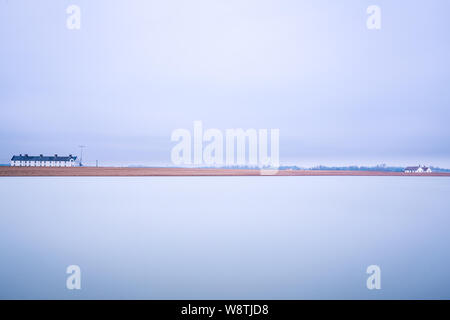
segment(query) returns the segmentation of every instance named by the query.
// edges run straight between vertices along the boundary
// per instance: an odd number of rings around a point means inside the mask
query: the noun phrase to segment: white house
[[[406,167],[404,171],[406,173],[430,173],[432,172],[431,168],[419,165],[420,166]]]
[[[42,154],[39,156],[30,156],[27,154],[23,155],[21,154],[18,156],[14,155],[11,159],[11,166],[20,166],[53,167],[71,167],[75,165],[76,156],[68,155],[70,156],[59,156],[56,154],[53,156],[43,156]]]

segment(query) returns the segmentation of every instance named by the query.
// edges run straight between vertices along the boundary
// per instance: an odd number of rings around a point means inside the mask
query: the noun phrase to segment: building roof
[[[430,169],[429,167],[421,166],[413,166],[411,167],[407,167],[406,166],[405,171],[416,171],[421,168],[424,171],[426,171]]]
[[[45,156],[41,155],[37,156],[30,156],[27,154],[23,155],[21,154],[19,155],[14,155],[11,159],[11,161],[68,161],[72,160],[75,161],[77,157],[72,155],[66,156],[59,156],[56,154],[53,156]]]
[[[416,171],[421,167],[419,166],[414,166],[412,167],[406,167],[405,170],[410,171]]]

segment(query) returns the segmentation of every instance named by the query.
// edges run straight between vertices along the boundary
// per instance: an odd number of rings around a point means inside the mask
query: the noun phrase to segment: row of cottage
[[[30,156],[27,154],[23,155],[21,154],[17,156],[16,155],[11,158],[11,166],[35,166],[40,167],[38,166],[51,167],[73,167],[75,164],[76,156],[68,155],[70,156],[59,156],[56,154],[53,156],[43,156],[42,154],[39,156]]]

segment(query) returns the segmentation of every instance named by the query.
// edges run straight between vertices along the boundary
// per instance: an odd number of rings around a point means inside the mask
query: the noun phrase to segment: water
[[[79,299],[103,298],[164,299],[349,299],[387,299],[396,298],[407,299],[450,298],[450,232],[450,179],[425,177],[204,177],[9,177],[0,179],[0,298]],[[66,267],[75,264],[81,267],[81,290],[66,290]],[[381,267],[381,290],[368,290],[366,286],[366,268],[373,263]]]

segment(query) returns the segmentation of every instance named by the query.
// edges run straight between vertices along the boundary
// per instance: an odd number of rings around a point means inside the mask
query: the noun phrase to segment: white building
[[[406,173],[430,173],[432,172],[431,168],[419,165],[420,166],[406,167],[404,171]]]
[[[11,160],[11,166],[22,166],[45,167],[71,167],[75,165],[76,156],[68,155],[70,156],[59,156],[56,154],[53,156],[43,156],[42,154],[39,156],[30,156],[27,154],[23,155],[21,154],[18,156],[14,155]]]

